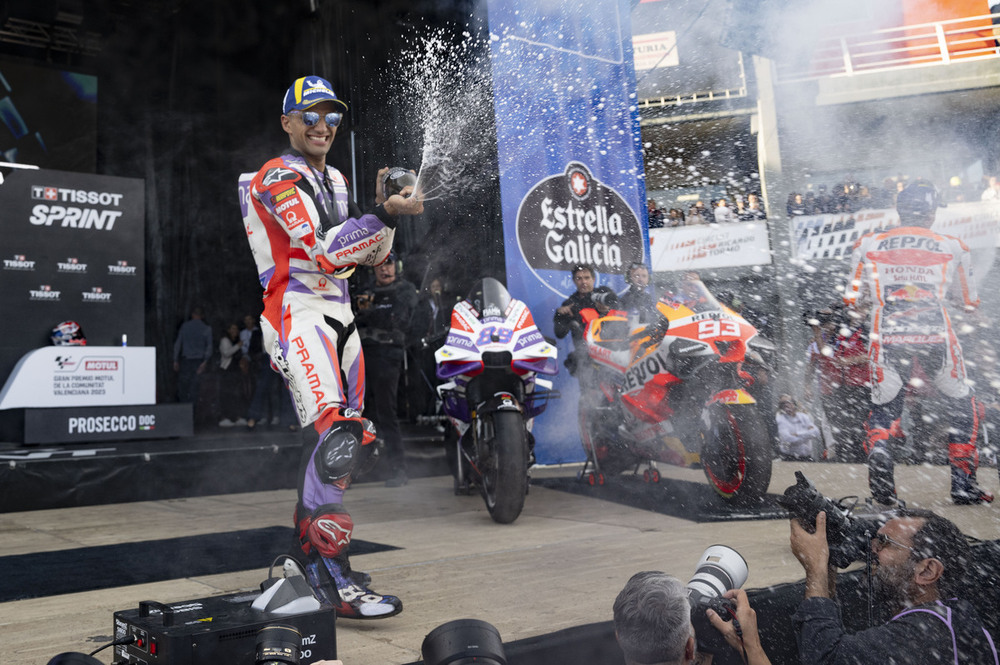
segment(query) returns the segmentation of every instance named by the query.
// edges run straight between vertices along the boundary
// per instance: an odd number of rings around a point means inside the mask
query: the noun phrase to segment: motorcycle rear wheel
[[[513,523],[522,511],[528,488],[528,477],[527,473],[528,447],[523,417],[521,413],[514,411],[499,411],[492,414],[493,435],[491,440],[487,442],[487,456],[483,463],[481,488],[487,508],[494,521],[504,524]]]
[[[759,505],[770,484],[772,465],[771,450],[766,428],[755,405],[735,405],[715,404],[707,407],[711,427],[703,427],[701,460],[703,468],[709,483],[718,494],[729,503],[742,506]]]

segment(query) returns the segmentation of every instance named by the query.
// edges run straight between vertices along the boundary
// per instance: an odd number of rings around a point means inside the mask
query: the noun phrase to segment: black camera
[[[687,584],[688,598],[691,608],[691,620],[694,627],[699,651],[713,654],[726,647],[724,639],[711,625],[705,612],[710,609],[714,611],[725,621],[730,621],[735,618],[736,605],[733,600],[723,597],[726,592],[733,589],[741,588],[748,576],[748,565],[740,554],[733,549],[723,545],[713,545],[705,550],[696,567],[695,573]]]
[[[268,625],[258,631],[256,641],[256,652],[255,665],[300,665],[300,660],[302,637],[298,630],[291,626],[279,625]]]
[[[863,515],[851,515],[858,497],[845,497],[836,502],[822,495],[801,471],[795,471],[796,484],[787,488],[783,496],[778,498],[778,503],[810,533],[815,532],[816,518],[819,512],[824,511],[827,517],[826,532],[830,555],[830,564],[837,568],[845,568],[854,562],[866,560],[871,548],[871,542],[878,530],[889,518],[885,514]],[[847,505],[848,499],[854,499],[853,503]]]

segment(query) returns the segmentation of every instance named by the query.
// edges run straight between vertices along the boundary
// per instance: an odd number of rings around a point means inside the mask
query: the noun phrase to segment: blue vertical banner
[[[628,0],[596,0],[585,4],[572,0],[489,0],[488,8],[508,291],[529,306],[538,327],[546,336],[553,337],[553,313],[575,289],[570,273],[575,264],[591,265],[597,273],[597,282],[620,291],[625,287],[623,273],[632,262],[648,262],[648,230],[644,203],[645,193]],[[536,459],[543,464],[578,462],[585,459],[577,425],[578,384],[562,366],[554,381],[563,398],[552,402],[535,423]],[[558,343],[561,362],[573,348],[569,335]]]

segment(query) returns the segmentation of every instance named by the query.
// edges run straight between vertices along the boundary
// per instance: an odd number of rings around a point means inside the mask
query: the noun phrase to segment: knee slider
[[[347,552],[353,531],[353,520],[340,504],[326,504],[318,507],[307,517],[301,520],[299,524],[299,536],[302,549],[308,554],[313,547],[321,556],[332,558]]]
[[[352,420],[342,420],[336,422],[325,434],[314,456],[314,465],[321,480],[325,483],[332,483],[350,476],[358,461],[363,438],[363,428],[360,422]]]

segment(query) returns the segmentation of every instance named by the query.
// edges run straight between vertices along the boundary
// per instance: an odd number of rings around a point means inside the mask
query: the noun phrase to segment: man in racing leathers
[[[906,386],[910,383],[915,360],[932,380],[940,395],[941,413],[950,419],[948,447],[951,470],[951,499],[958,504],[989,503],[994,496],[977,485],[978,452],[976,447],[977,421],[975,401],[966,374],[962,353],[945,301],[951,287],[959,285],[965,307],[972,311],[979,303],[971,273],[970,250],[958,239],[931,231],[938,205],[938,194],[931,183],[919,179],[899,192],[896,205],[902,226],[864,236],[856,243],[852,258],[852,280],[845,293],[845,304],[854,305],[862,294],[871,299],[869,357],[871,365],[871,410],[867,419],[865,449],[868,456],[869,484],[875,502],[891,505],[896,503],[893,459],[889,441],[901,433],[899,426]]]
[[[380,185],[385,168],[379,173],[374,214],[363,214],[350,196],[347,182],[340,172],[325,163],[346,105],[338,99],[327,81],[314,75],[297,79],[285,94],[281,124],[290,139],[291,150],[268,162],[255,174],[244,174],[240,180],[241,205],[247,234],[264,291],[261,325],[265,350],[288,384],[302,426],[312,423],[317,434],[316,444],[304,446],[295,518],[299,540],[298,559],[305,561],[305,574],[320,600],[335,607],[338,616],[363,619],[391,616],[403,610],[399,598],[370,591],[368,576],[351,570],[347,555],[354,522],[342,506],[342,496],[359,464],[371,454],[374,429],[361,415],[364,392],[364,363],[351,309],[347,279],[357,265],[377,265],[388,257],[393,241],[396,215],[422,213],[423,205],[408,189],[385,199]]]

